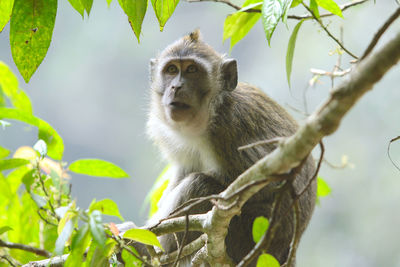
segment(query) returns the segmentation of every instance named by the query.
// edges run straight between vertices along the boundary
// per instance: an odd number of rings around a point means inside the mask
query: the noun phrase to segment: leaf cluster
[[[112,163],[98,159],[81,159],[68,164],[62,161],[64,148],[62,139],[53,127],[43,120],[34,116],[29,98],[24,91],[20,88],[16,77],[4,63],[0,62],[0,118],[3,125],[12,125],[13,121],[18,121],[32,125],[38,129],[38,142],[31,147],[27,146],[20,147],[12,154],[10,150],[0,145],[0,251],[1,259],[8,258],[7,264],[0,260],[0,266],[5,266],[11,262],[16,265],[42,259],[48,255],[54,256],[58,255],[69,254],[64,266],[106,266],[111,259],[116,262],[115,253],[122,252],[122,257],[128,266],[139,266],[143,261],[134,249],[125,245],[125,240],[130,240],[156,246],[161,247],[155,235],[148,230],[138,229],[133,229],[125,233],[124,239],[120,233],[112,230],[112,224],[104,224],[101,216],[106,215],[118,217],[122,221],[124,220],[119,211],[116,203],[110,199],[93,200],[87,209],[79,208],[71,197],[70,175],[74,173],[100,177],[119,178],[129,177],[126,172]],[[11,247],[6,244],[16,244]],[[21,249],[12,249],[16,247]]]

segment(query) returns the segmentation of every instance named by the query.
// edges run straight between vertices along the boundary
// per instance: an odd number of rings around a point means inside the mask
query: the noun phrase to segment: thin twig
[[[51,199],[46,189],[41,173],[40,169],[39,160],[38,160],[36,164],[37,164],[36,169],[37,169],[37,173],[39,180],[40,183],[43,191],[48,200],[49,205],[52,213],[52,217],[53,215],[57,220],[58,221],[59,219],[51,202]]]
[[[344,46],[327,28],[322,22],[321,19],[317,18],[313,11],[305,4],[302,1],[302,4],[312,15],[315,21],[317,21],[323,30],[327,33],[329,37],[335,41],[345,52],[351,56],[356,59],[358,59],[358,57],[356,56],[347,49]]]
[[[379,40],[383,34],[389,27],[400,15],[400,6],[389,18],[384,24],[378,31],[375,35],[374,37],[365,51],[360,60],[362,60],[367,56],[368,56],[373,49],[376,45]]]
[[[13,249],[17,249],[26,251],[34,253],[41,256],[47,257],[47,258],[51,257],[52,254],[48,251],[43,249],[38,248],[23,244],[15,243],[4,241],[0,239],[0,247],[5,247]]]
[[[361,0],[359,1],[349,2],[344,4],[340,6],[341,11],[344,11],[349,8],[354,6],[362,4],[370,0]],[[304,15],[300,16],[296,15],[288,15],[288,19],[302,20],[305,19],[311,19],[314,17],[311,15]],[[336,14],[330,13],[325,13],[320,15],[321,19],[323,17],[328,17],[333,16]]]
[[[300,220],[300,205],[298,200],[297,200],[294,205],[293,210],[293,215],[294,233],[291,246],[289,253],[289,255],[286,263],[285,266],[289,267],[293,266],[292,265],[295,261],[296,253],[300,239],[301,235],[301,230],[300,225],[301,227]],[[293,190],[294,192],[294,188],[292,186]]]
[[[237,149],[240,151],[244,150],[258,146],[262,145],[278,143],[285,139],[283,138],[285,137],[277,137],[267,140],[263,140],[252,143],[247,145],[241,146]]]
[[[311,68],[310,71],[310,72],[314,74],[314,75],[327,76],[333,79],[333,78],[338,77],[342,77],[346,75],[351,72],[351,68],[349,68],[345,70],[341,71],[337,71],[335,70],[331,72],[318,69]]]
[[[207,235],[203,233],[200,237],[188,244],[184,247],[181,255],[183,256],[187,256],[192,254],[204,247],[207,239]],[[176,258],[178,251],[175,251],[170,253],[162,255],[160,258],[160,261],[162,265],[170,263],[172,263]]]
[[[390,152],[390,147],[392,143],[398,140],[400,140],[400,136],[398,136],[390,140],[388,146],[387,150],[387,154],[389,158],[389,159],[394,166],[394,167],[400,171],[400,168],[394,161],[391,157]]]
[[[189,217],[187,213],[185,216],[185,223],[186,223],[185,227],[185,231],[181,241],[181,243],[179,246],[178,253],[176,257],[175,261],[173,265],[173,267],[176,267],[181,256],[183,249],[185,245],[186,240],[188,232],[189,232]]]
[[[11,265],[9,266],[16,267],[18,266],[15,264],[14,263],[10,258],[8,255],[0,255],[0,258],[5,260],[6,261]]]
[[[238,10],[237,11],[242,9],[243,8],[227,0],[185,0],[190,3],[199,2],[216,2],[225,4],[230,6],[236,10]],[[344,11],[349,8],[366,2],[370,0],[360,0],[358,1],[357,1],[346,3],[340,6],[341,11]],[[311,15],[306,15],[308,14],[304,15],[300,15],[302,16],[296,15],[288,15],[287,18],[289,19],[302,20],[307,19],[311,19],[314,17]],[[248,9],[242,12],[253,13],[261,13],[261,9]],[[326,17],[333,16],[336,14],[330,13],[325,13],[320,15],[320,17]]]

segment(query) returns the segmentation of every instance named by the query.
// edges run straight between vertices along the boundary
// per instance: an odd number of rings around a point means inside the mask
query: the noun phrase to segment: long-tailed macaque
[[[297,125],[293,118],[280,106],[259,89],[251,85],[238,82],[237,65],[236,61],[218,53],[201,39],[199,31],[195,31],[172,44],[151,61],[151,103],[148,124],[148,134],[160,148],[164,156],[173,167],[175,172],[160,202],[159,212],[150,220],[154,222],[168,216],[172,211],[187,200],[221,192],[242,173],[256,162],[274,149],[274,144],[266,144],[239,151],[238,147],[259,141],[292,135],[297,130]],[[245,204],[240,215],[232,219],[225,242],[228,255],[237,263],[256,245],[252,239],[252,224],[254,219],[259,216],[270,218],[272,206],[276,193],[271,185],[261,190]],[[287,259],[293,234],[293,212],[285,212],[294,199],[288,193],[284,198],[278,215],[283,217],[280,221],[280,226],[275,234],[268,252],[277,258],[282,265]],[[300,215],[299,222],[302,234],[308,223],[314,208],[316,193],[316,183],[314,181],[300,197]],[[310,156],[292,181],[297,193],[303,190],[309,182],[315,169]],[[177,249],[176,241],[173,235],[165,235],[160,238],[162,245],[168,253]],[[204,213],[211,209],[211,203],[204,203],[192,211],[193,214]],[[200,233],[192,232],[188,235],[186,244],[198,237]]]

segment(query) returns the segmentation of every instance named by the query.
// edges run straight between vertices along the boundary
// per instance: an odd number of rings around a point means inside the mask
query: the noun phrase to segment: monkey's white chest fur
[[[198,135],[190,133],[179,132],[164,124],[158,118],[154,117],[149,120],[148,125],[150,137],[154,140],[160,148],[165,159],[170,162],[173,166],[177,167],[179,172],[184,172],[180,174],[187,174],[195,172],[210,173],[218,173],[221,168],[216,156],[206,138],[202,135]]]

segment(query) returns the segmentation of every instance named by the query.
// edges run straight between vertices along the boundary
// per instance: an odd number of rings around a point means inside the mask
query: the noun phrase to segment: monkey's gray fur
[[[160,148],[164,156],[174,168],[174,174],[160,202],[159,210],[149,223],[153,223],[167,216],[176,208],[189,199],[221,192],[242,173],[256,162],[274,149],[274,145],[270,144],[257,146],[238,152],[238,147],[258,141],[293,135],[297,128],[297,124],[285,110],[256,87],[238,82],[236,61],[219,54],[202,40],[198,30],[172,44],[151,61],[151,104],[148,125],[148,134]],[[252,224],[254,219],[259,216],[270,218],[272,205],[276,194],[271,185],[263,189],[249,200],[243,208],[240,216],[235,216],[231,221],[226,239],[227,253],[237,264],[255,245],[252,239]],[[281,264],[286,263],[294,230],[292,212],[287,212],[282,220],[268,252],[276,257]],[[315,203],[316,193],[316,185],[315,180],[299,199],[301,215],[299,221],[302,233],[310,220]],[[310,156],[292,182],[297,193],[304,189],[315,172],[312,160]],[[172,234],[160,237],[161,244],[168,253],[176,250],[176,241]],[[291,194],[285,194],[278,215],[282,216],[292,202]],[[212,204],[205,203],[194,209],[192,214],[208,212]],[[199,233],[191,232],[188,236],[186,244],[198,237]]]

